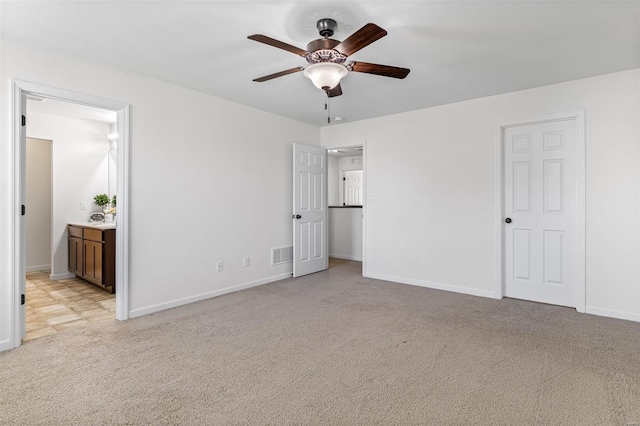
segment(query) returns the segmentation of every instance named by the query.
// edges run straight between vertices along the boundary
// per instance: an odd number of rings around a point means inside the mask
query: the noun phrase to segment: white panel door
[[[356,170],[354,171],[345,171],[343,176],[344,188],[344,205],[351,206],[360,206],[364,203],[362,202],[363,192],[363,170]]]
[[[577,292],[578,218],[577,203],[577,149],[576,126],[574,120],[563,120],[508,128],[504,130],[505,222],[505,296],[558,305],[575,307]]]
[[[327,242],[327,157],[326,149],[298,144],[294,144],[293,167],[293,247],[294,251],[293,268],[293,276],[296,277],[328,269]]]

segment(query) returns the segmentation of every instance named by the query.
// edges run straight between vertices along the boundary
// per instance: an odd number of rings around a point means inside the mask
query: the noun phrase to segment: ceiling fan
[[[264,82],[275,78],[302,71],[305,77],[309,78],[315,86],[326,92],[328,98],[343,95],[340,80],[350,72],[360,72],[401,79],[405,78],[409,73],[409,69],[357,61],[346,63],[348,57],[386,35],[387,31],[372,23],[368,23],[342,42],[330,38],[334,33],[337,27],[337,23],[334,19],[325,18],[318,21],[316,26],[322,38],[311,41],[304,50],[261,34],[249,35],[249,39],[282,49],[305,58],[310,65],[305,68],[300,66],[254,79],[255,82]]]

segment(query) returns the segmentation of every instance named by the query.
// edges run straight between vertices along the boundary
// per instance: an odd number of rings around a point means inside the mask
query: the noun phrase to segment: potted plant
[[[99,194],[94,197],[94,203],[100,207],[101,207],[103,211],[105,211],[110,203],[110,199],[108,195],[106,194]]]

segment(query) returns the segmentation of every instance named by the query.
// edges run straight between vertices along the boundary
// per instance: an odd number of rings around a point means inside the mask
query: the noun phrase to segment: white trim
[[[129,318],[129,264],[130,260],[129,253],[129,241],[130,169],[131,138],[130,129],[130,105],[124,105],[117,112],[117,130],[118,135],[117,166],[117,216],[116,239],[116,265],[121,265],[116,270],[116,320],[125,320]]]
[[[495,299],[496,298],[494,290],[482,290],[468,287],[464,287],[455,285],[431,282],[427,281],[403,278],[379,274],[368,274],[364,277],[380,280],[388,281],[394,283],[404,284],[439,290],[441,290],[458,293]]]
[[[129,315],[131,319],[133,318],[161,311],[219,296],[278,281],[288,278],[291,278],[291,272],[285,273],[258,280],[221,289],[196,295],[178,299],[171,301],[132,310]]]
[[[362,258],[358,258],[354,256],[342,255],[338,254],[334,254],[330,253],[328,256],[331,258],[331,257],[339,259],[349,260],[356,261],[362,261]]]
[[[55,280],[59,280],[70,279],[76,277],[76,275],[72,273],[68,272],[63,272],[65,273],[56,274],[52,274],[49,276],[50,280],[57,281]]]
[[[11,330],[10,349],[20,346],[21,313],[19,297],[21,289],[20,277],[24,268],[23,238],[20,231],[24,228],[19,221],[18,208],[22,202],[21,188],[23,187],[21,175],[24,171],[22,165],[21,154],[24,149],[21,145],[25,139],[22,134],[21,116],[26,110],[25,94],[32,94],[54,99],[85,105],[117,112],[117,129],[119,136],[117,176],[118,182],[118,220],[116,248],[117,263],[116,278],[116,319],[121,320],[128,319],[129,293],[129,231],[128,227],[129,215],[129,203],[130,145],[130,109],[128,104],[25,81],[12,80],[13,98],[13,107],[12,162],[14,194],[10,208],[11,245],[13,249],[9,256],[9,262],[11,286],[9,293],[12,301],[10,305]]]
[[[585,313],[606,317],[631,321],[640,322],[640,313],[629,312],[602,308],[595,307],[587,305],[585,309]]]
[[[496,143],[495,201],[496,205],[496,240],[497,244],[496,273],[498,279],[495,290],[495,297],[499,299],[503,298],[505,281],[504,272],[504,246],[503,231],[504,193],[503,135],[506,128],[544,123],[549,122],[574,120],[576,127],[576,139],[577,185],[576,189],[578,222],[577,223],[577,250],[578,250],[576,271],[577,291],[575,302],[577,311],[584,313],[586,304],[586,223],[585,219],[586,201],[586,175],[585,171],[586,159],[585,149],[586,143],[585,120],[585,109],[571,112],[552,114],[534,118],[514,120],[508,121],[497,126]]]
[[[362,232],[362,274],[364,278],[367,270],[366,267],[366,250],[367,222],[368,188],[368,181],[367,177],[368,161],[368,155],[367,140],[365,139],[362,144],[363,152],[363,195],[362,216],[363,225]]]
[[[26,110],[26,98],[18,83],[14,81],[12,85],[13,103],[13,127],[11,149],[12,147],[12,163],[13,179],[11,183],[13,190],[13,196],[11,202],[10,226],[12,250],[9,256],[10,280],[10,298],[11,302],[10,309],[11,315],[10,348],[20,347],[22,336],[22,329],[21,325],[23,321],[20,308],[21,304],[20,298],[22,287],[23,274],[18,272],[23,270],[25,266],[26,255],[24,251],[23,236],[24,224],[18,211],[23,199],[22,191],[23,171],[20,166],[22,162],[21,154],[25,148],[21,145],[26,144],[26,132],[22,131],[21,118]]]
[[[47,271],[51,269],[51,265],[49,264],[45,265],[33,266],[27,267],[25,268],[26,272],[30,272]]]
[[[11,343],[10,339],[8,339],[0,341],[0,352],[5,351],[11,349]]]

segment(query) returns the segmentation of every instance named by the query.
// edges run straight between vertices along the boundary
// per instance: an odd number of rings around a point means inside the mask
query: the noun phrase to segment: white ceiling
[[[2,1],[2,35],[73,53],[318,126],[326,125],[323,96],[300,72],[263,83],[251,82],[254,78],[306,64],[303,59],[293,54],[246,39],[249,34],[261,33],[302,48],[318,36],[314,23],[320,18],[329,17],[338,21],[339,28],[333,38],[342,40],[369,21],[375,23],[388,31],[388,35],[353,55],[350,59],[410,68],[411,72],[405,81],[359,73],[351,73],[342,81],[344,95],[331,101],[331,115],[344,117],[346,122],[449,103],[639,67],[639,1],[506,1],[386,1],[366,2],[344,1],[253,2],[241,1],[162,1],[158,2],[94,1],[79,2],[43,1]]]
[[[50,114],[78,119],[94,121],[111,124],[117,122],[117,112],[105,110],[68,102],[51,99],[46,99],[42,101],[33,100],[27,99],[27,114],[31,112]]]

